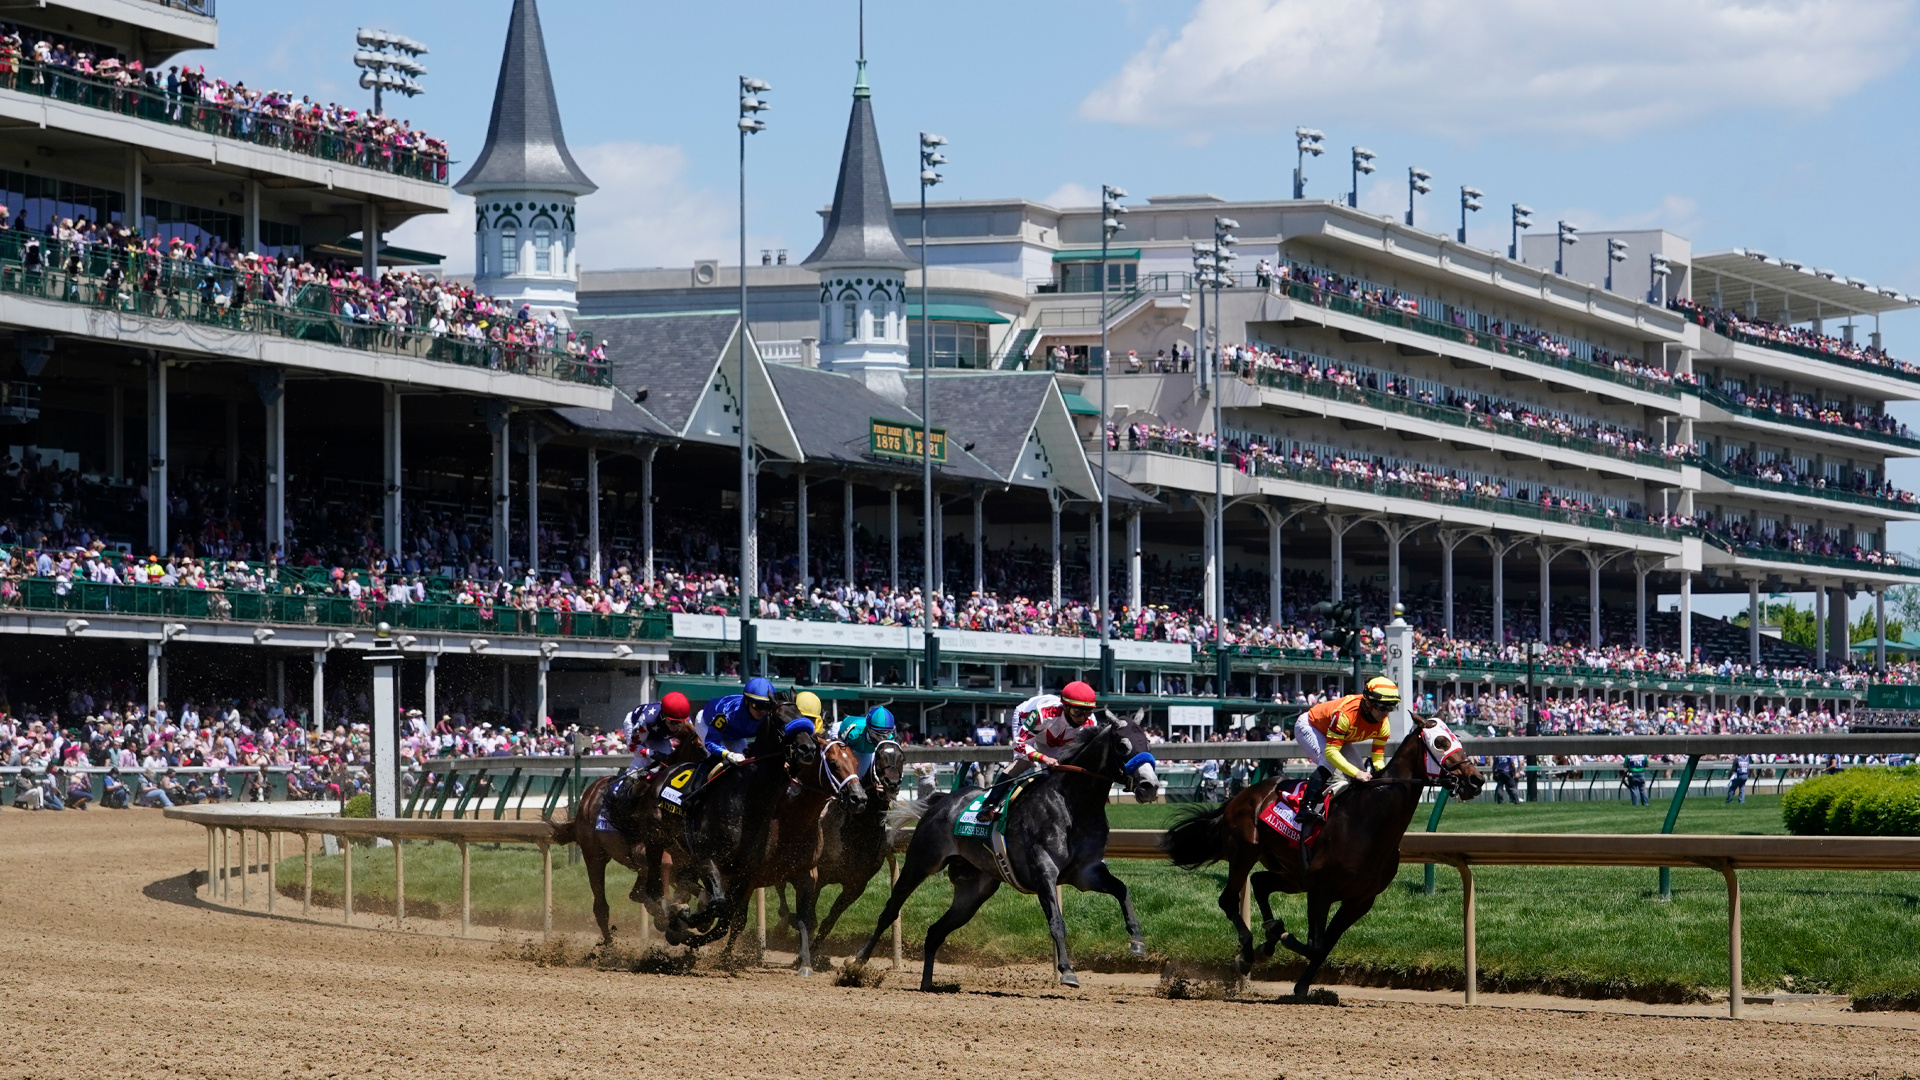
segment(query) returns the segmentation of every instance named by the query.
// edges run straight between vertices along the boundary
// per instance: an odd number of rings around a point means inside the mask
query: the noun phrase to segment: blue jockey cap
[[[743,691],[743,697],[748,700],[762,702],[771,701],[774,695],[774,686],[769,679],[762,677],[755,677],[746,682]]]
[[[783,728],[783,734],[789,737],[802,733],[814,733],[814,723],[809,719],[802,717],[787,722]]]
[[[877,706],[868,713],[866,717],[867,726],[873,729],[890,731],[895,728],[894,718],[890,711],[884,706]]]

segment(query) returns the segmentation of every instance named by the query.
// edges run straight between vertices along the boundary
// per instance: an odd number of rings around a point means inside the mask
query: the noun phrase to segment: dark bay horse
[[[794,924],[799,938],[796,965],[799,975],[810,976],[819,881],[817,867],[826,844],[825,821],[829,806],[845,815],[861,815],[870,801],[858,777],[858,763],[849,745],[836,739],[822,743],[817,766],[810,775],[799,776],[775,811],[765,856],[750,870],[746,881],[734,889],[792,886],[795,891]],[[737,918],[732,924],[727,949],[729,953],[744,921]]]
[[[1438,720],[1423,717],[1410,730],[1380,775],[1365,783],[1355,783],[1338,797],[1323,831],[1312,844],[1304,874],[1299,849],[1258,819],[1283,778],[1274,778],[1246,788],[1220,806],[1193,811],[1168,831],[1162,843],[1174,865],[1190,869],[1225,859],[1229,871],[1218,903],[1239,934],[1238,965],[1243,976],[1256,961],[1252,934],[1239,909],[1243,889],[1250,889],[1261,910],[1267,937],[1261,951],[1271,958],[1277,941],[1307,959],[1307,968],[1295,986],[1295,995],[1304,996],[1342,934],[1368,912],[1398,873],[1400,844],[1426,786],[1439,782],[1458,798],[1473,799],[1485,783],[1448,728]],[[1276,891],[1307,893],[1309,937],[1303,944],[1271,914],[1270,897]],[[1429,760],[1438,764],[1438,779],[1430,778]],[[1329,909],[1340,904],[1329,921]],[[1253,873],[1256,862],[1266,869]]]
[[[1081,731],[1058,757],[1062,765],[1047,769],[1005,810],[1006,849],[1017,887],[1033,892],[1047,920],[1054,944],[1060,983],[1078,987],[1067,950],[1065,922],[1054,891],[1061,884],[1114,896],[1122,909],[1135,957],[1146,955],[1141,930],[1124,883],[1113,875],[1104,862],[1109,831],[1106,814],[1109,791],[1114,784],[1130,785],[1141,799],[1156,798],[1157,784],[1146,731],[1134,720],[1108,718]],[[935,956],[944,939],[971,919],[1002,883],[994,854],[985,840],[955,837],[955,821],[982,788],[968,787],[912,805],[920,820],[908,845],[900,875],[873,932],[851,962],[864,964],[909,897],[929,877],[945,866],[955,893],[951,908],[927,930],[921,990],[931,990]]]
[[[839,885],[841,890],[812,938],[815,947],[825,940],[843,913],[862,897],[869,883],[894,852],[890,820],[904,771],[904,756],[898,743],[889,740],[878,745],[869,773],[862,781],[866,800],[862,809],[850,810],[842,800],[829,804],[822,820],[823,847],[815,868],[817,886]],[[781,919],[788,919],[784,889],[781,893]]]
[[[628,898],[647,905],[657,922],[666,923],[664,857],[684,853],[683,829],[677,815],[660,813],[659,792],[676,765],[701,760],[707,753],[691,722],[668,722],[674,749],[663,761],[665,767],[654,770],[638,800],[638,839],[631,843],[620,832],[596,827],[615,777],[600,777],[588,785],[568,821],[550,823],[554,844],[579,843],[593,897],[593,909],[603,945],[612,943],[612,927],[605,883],[606,869],[612,861],[637,872],[635,884]]]

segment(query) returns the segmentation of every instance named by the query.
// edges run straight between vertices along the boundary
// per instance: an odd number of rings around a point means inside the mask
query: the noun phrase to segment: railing
[[[1497,354],[1511,356],[1533,363],[1667,397],[1677,397],[1679,392],[1674,383],[1649,378],[1602,364],[1592,363],[1492,334],[1473,331],[1411,312],[1319,288],[1305,282],[1284,277],[1275,286],[1289,298],[1340,313],[1358,316],[1380,324],[1410,330]]]
[[[424,328],[360,321],[329,310],[338,300],[330,289],[308,286],[291,306],[255,300],[232,305],[235,285],[253,280],[249,274],[158,256],[118,253],[105,244],[72,245],[42,239],[38,263],[29,265],[26,254],[32,234],[0,230],[0,292],[100,309],[436,362],[593,385],[610,385],[611,373],[603,366],[563,352],[429,333]],[[249,295],[259,294],[259,281],[252,281]],[[110,280],[110,271],[120,271],[119,283]]]
[[[125,86],[64,68],[24,61],[16,71],[0,73],[0,89],[36,95],[149,122],[172,126],[341,164],[443,185],[450,183],[447,156],[383,144],[362,135],[330,130],[287,118],[178,95],[137,83]]]
[[[666,640],[671,634],[671,618],[661,613],[603,614],[442,603],[402,603],[335,596],[87,582],[34,576],[17,582],[13,595],[0,602],[0,610],[22,610],[69,614],[332,627],[369,627],[383,621],[400,630],[465,634],[489,634],[601,640]]]
[[[1425,402],[1364,387],[1322,379],[1311,379],[1283,369],[1241,364],[1238,373],[1243,377],[1250,376],[1261,386],[1345,402],[1459,427],[1479,429],[1577,452],[1605,456],[1664,469],[1676,469],[1679,463],[1656,451],[1638,450],[1581,436],[1561,434],[1542,427],[1504,420],[1488,414]]]
[[[1803,495],[1881,509],[1905,509],[1920,512],[1920,504],[1908,499],[1870,495],[1842,488],[1798,481],[1774,480],[1733,471],[1705,456],[1696,455],[1690,460],[1705,471],[1735,485],[1762,492],[1785,491]]]
[[[1813,432],[1829,435],[1843,435],[1868,439],[1908,449],[1920,450],[1920,437],[1849,424],[1837,424],[1795,416],[1762,406],[1757,406],[1741,402],[1729,395],[1703,386],[1682,386],[1682,392],[1696,395],[1715,406],[1731,413],[1764,421],[1790,425]]]
[[[1725,537],[1710,529],[1704,529],[1699,533],[1707,542],[1732,554],[1749,558],[1879,573],[1893,573],[1920,578],[1920,564],[1897,553],[1881,553],[1886,561],[1858,559],[1848,556],[1803,551],[1746,541],[1738,541]]]
[[[1853,369],[1920,383],[1920,368],[1910,363],[1889,358],[1883,362],[1854,358],[1808,346],[1779,341],[1741,329],[1721,319],[1708,315],[1702,318],[1697,313],[1684,308],[1676,308],[1680,313],[1688,315],[1704,326],[1734,341]]]
[[[1228,463],[1240,473],[1257,477],[1293,481],[1398,498],[1451,505],[1544,521],[1670,540],[1679,535],[1693,535],[1688,527],[1662,525],[1644,520],[1564,508],[1547,507],[1534,502],[1462,492],[1406,482],[1357,477],[1323,468],[1295,468],[1276,460],[1259,460],[1231,451],[1237,460]],[[1122,441],[1121,452],[1152,452],[1206,461],[1214,460],[1214,454],[1193,444],[1150,437],[1135,444],[1132,439]]]
[[[210,17],[216,17],[216,0],[146,0],[160,6],[180,9],[190,13]]]
[[[11,423],[29,422],[39,417],[39,388],[36,384],[24,382],[0,382],[0,422]]]

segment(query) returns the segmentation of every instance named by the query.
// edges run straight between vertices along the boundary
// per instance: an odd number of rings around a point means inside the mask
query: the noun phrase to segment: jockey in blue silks
[[[854,754],[858,765],[858,774],[863,780],[870,770],[877,747],[882,743],[896,739],[895,722],[891,712],[883,706],[877,706],[864,716],[849,717],[838,724],[835,730],[836,737],[845,743]]]
[[[736,764],[743,760],[746,748],[761,733],[763,724],[775,716],[774,687],[770,680],[755,676],[746,682],[741,694],[727,696],[711,701],[703,708],[701,717],[705,724],[705,744],[710,753]]]

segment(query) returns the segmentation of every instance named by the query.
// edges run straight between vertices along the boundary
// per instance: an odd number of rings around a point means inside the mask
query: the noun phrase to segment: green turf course
[[[1703,988],[1723,988],[1727,966],[1724,888],[1717,872],[1675,869],[1673,902],[1660,903],[1653,869],[1488,867],[1476,871],[1482,986],[1673,1000]],[[1742,874],[1745,914],[1745,975],[1748,990],[1914,994],[1920,987],[1920,873],[1749,871]],[[1457,873],[1440,866],[1436,896],[1423,895],[1421,866],[1411,864],[1333,954],[1345,977],[1436,988],[1459,985],[1461,898]],[[1225,965],[1232,956],[1232,932],[1215,904],[1222,878],[1216,867],[1189,874],[1161,862],[1115,860],[1114,871],[1131,886],[1153,960]],[[1665,809],[1604,802],[1499,806],[1480,801],[1449,805],[1442,824],[1446,831],[1657,832]],[[1036,901],[1004,887],[948,945],[951,959],[1041,961],[1051,952]],[[539,858],[533,848],[474,849],[473,886],[476,921],[537,929],[540,922]],[[1067,891],[1069,942],[1078,967],[1133,969],[1118,908],[1108,897]],[[458,914],[458,855],[451,845],[419,843],[407,848],[409,914]],[[1681,832],[1781,834],[1777,796],[1729,808],[1706,798],[1691,801],[1680,817]],[[574,931],[591,930],[590,897],[582,869],[555,851],[556,926]],[[390,910],[393,862],[387,851],[356,852],[356,893],[364,910]],[[951,892],[939,878],[921,887],[904,911],[909,957],[916,956],[921,933],[945,908]],[[872,928],[885,895],[882,876],[845,918],[826,951],[841,956]],[[1178,807],[1120,805],[1109,815],[1114,828],[1162,827]],[[614,923],[628,931],[638,928],[637,909],[623,899],[632,877],[612,874]],[[316,858],[315,893],[338,894],[340,858]],[[1298,897],[1282,900],[1279,913],[1295,927],[1304,919],[1304,904]],[[298,891],[300,860],[282,862],[280,881]]]

